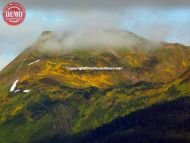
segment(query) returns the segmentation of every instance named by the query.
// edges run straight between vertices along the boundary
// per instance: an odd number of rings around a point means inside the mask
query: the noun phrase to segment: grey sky
[[[85,10],[113,10],[115,11],[117,9],[126,9],[126,7],[140,6],[157,7],[164,8],[164,7],[168,8],[168,7],[172,8],[177,7],[189,7],[190,5],[190,1],[188,0],[16,0],[19,2],[23,3],[28,8],[32,8],[32,9],[36,8],[41,9],[61,9],[73,11],[74,10],[80,11]],[[1,0],[1,3],[4,4],[8,3],[10,1],[6,0]]]

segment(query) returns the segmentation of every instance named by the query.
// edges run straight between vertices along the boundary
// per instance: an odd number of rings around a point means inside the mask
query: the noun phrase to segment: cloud
[[[174,7],[190,7],[190,1],[188,0],[52,0],[47,1],[47,0],[23,0],[16,0],[19,2],[23,3],[27,8],[32,9],[49,9],[47,10],[54,9],[52,10],[58,9],[62,9],[70,11],[84,11],[88,10],[89,11],[93,10],[98,11],[96,10],[101,10],[105,11],[106,10],[110,10],[114,11],[124,9],[131,7],[136,7],[136,6],[140,7],[144,6],[153,7],[173,8]],[[6,4],[7,2],[7,0],[1,0],[1,3]]]
[[[1,60],[0,66],[0,70],[12,60],[25,49],[30,46],[36,41],[43,31],[50,30],[55,31],[59,29],[67,23],[64,19],[64,15],[63,14],[57,15],[56,12],[51,14],[42,12],[40,11],[34,11],[30,10],[32,11],[27,11],[27,16],[25,20],[21,25],[14,27],[7,25],[3,20],[1,16],[0,19],[0,62]],[[50,22],[49,20],[49,15],[53,16],[53,17]]]
[[[121,47],[132,48],[141,45],[142,48],[156,48],[160,45],[159,43],[147,41],[140,37],[130,32],[118,29],[98,29],[80,29],[78,30],[70,31],[66,31],[62,33],[48,32],[44,32],[37,42],[35,46],[40,48],[39,50],[51,52],[63,50],[63,54],[64,53],[71,50],[69,49],[76,48],[101,48],[105,49],[110,48],[116,48]]]
[[[125,20],[123,23],[123,28],[127,29],[146,38],[159,41],[176,42],[182,43],[185,44],[190,45],[190,31],[188,27],[190,23],[190,18],[189,20],[190,14],[190,10],[185,8],[167,9],[166,10],[153,8],[146,9],[142,8],[138,9],[131,9],[126,12]]]
[[[114,28],[125,29],[140,35],[143,37],[159,41],[178,42],[190,45],[190,31],[189,27],[190,21],[190,1],[184,0],[116,0],[53,0],[39,0],[16,0],[25,6],[27,13],[26,20],[20,25],[16,27],[7,26],[0,15],[0,61],[5,61],[6,65],[17,56],[22,51],[36,41],[42,32],[47,30],[54,31],[64,31],[68,29],[78,30],[91,29],[107,29]],[[0,0],[0,10],[8,3],[7,0]],[[3,67],[1,63],[0,69]]]

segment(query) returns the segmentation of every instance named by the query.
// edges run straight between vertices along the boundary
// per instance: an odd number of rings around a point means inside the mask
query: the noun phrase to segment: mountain
[[[177,100],[155,105],[151,107],[132,113],[127,116],[121,117],[116,119],[109,123],[90,131],[86,134],[85,132],[72,136],[72,142],[81,143],[89,142],[94,143],[118,143],[116,142],[123,143],[129,142],[142,143],[149,143],[156,142],[169,143],[167,142],[177,143],[181,142],[186,143],[190,142],[189,134],[190,127],[188,122],[190,118],[189,113],[188,115],[190,104],[190,97],[182,97]],[[56,136],[47,140],[50,142],[55,142],[59,140]],[[68,140],[64,139],[63,142]]]
[[[87,138],[86,142],[95,141],[97,136],[97,142],[110,141],[110,139],[116,142],[121,136],[127,139],[129,137],[128,120],[138,121],[133,115],[140,114],[139,122],[143,121],[143,116],[148,114],[153,115],[158,111],[158,115],[150,119],[154,124],[148,124],[149,118],[145,118],[142,128],[132,124],[131,127],[137,134],[131,134],[141,138],[142,136],[142,130],[156,134],[158,130],[154,129],[156,121],[164,122],[167,116],[166,123],[170,126],[168,121],[171,117],[171,128],[165,130],[167,138],[165,138],[160,135],[158,139],[165,139],[171,138],[176,139],[170,133],[178,131],[178,132],[185,131],[185,126],[178,124],[179,120],[174,118],[173,114],[178,113],[180,110],[162,110],[167,104],[171,104],[174,108],[177,102],[181,102],[181,98],[188,99],[190,92],[190,47],[176,43],[154,42],[143,38],[130,32],[126,31],[112,29],[101,31],[88,31],[57,33],[49,31],[44,32],[34,44],[25,50],[0,72],[0,142],[13,143],[20,142],[25,143],[52,142],[52,140],[59,142],[75,142],[75,138],[80,139]],[[113,132],[108,137],[100,136],[99,133],[92,138],[91,133],[102,128],[114,124]],[[95,68],[110,67],[114,68],[119,66],[120,70],[70,70],[78,67]],[[120,130],[121,125],[116,123],[120,118],[126,120],[123,126],[127,128]],[[180,134],[180,141],[187,141],[186,132],[181,132],[185,134]],[[188,113],[189,109],[183,111],[184,118]],[[144,136],[145,141],[150,137]],[[177,129],[173,127],[176,123]],[[182,106],[184,104],[178,103]],[[163,108],[159,105],[165,106]]]

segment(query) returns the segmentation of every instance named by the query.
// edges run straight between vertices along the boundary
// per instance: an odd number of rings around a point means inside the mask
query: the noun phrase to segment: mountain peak
[[[125,30],[117,29],[83,29],[85,30],[77,29],[79,30],[74,30],[59,32],[48,31],[44,31],[41,35],[37,43],[38,44],[42,45],[45,49],[51,50],[51,48],[55,49],[59,49],[63,47],[66,48],[77,48],[81,47],[86,48],[97,47],[95,48],[106,47],[134,47],[139,47],[139,45],[143,45],[142,48],[145,47],[155,46],[155,43],[145,39],[131,32]]]
[[[41,36],[43,36],[48,35],[53,33],[53,31],[45,31],[43,32],[42,32]]]
[[[45,31],[41,33],[40,38],[40,39],[46,37],[46,38],[51,36],[54,32],[52,31]]]

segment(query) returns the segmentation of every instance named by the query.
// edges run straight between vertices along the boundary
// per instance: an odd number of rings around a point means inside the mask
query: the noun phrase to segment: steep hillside
[[[188,122],[190,118],[189,110],[190,104],[190,97],[185,97],[179,99],[175,101],[165,102],[167,103],[157,105],[138,111],[127,116],[118,118],[113,121],[87,133],[83,133],[76,135],[72,137],[72,142],[81,143],[91,142],[92,143],[124,143],[128,142],[137,143],[149,143],[156,142],[169,143],[167,142],[177,143],[181,142],[186,143],[190,142],[189,134],[190,127]],[[57,142],[61,141],[59,137],[48,138],[48,142]],[[62,140],[62,142],[66,141],[69,142],[67,138]]]
[[[52,32],[44,32],[41,36],[38,41],[24,51],[6,67],[0,73],[0,142],[13,143],[18,142],[27,143],[42,142],[40,141],[48,142],[49,138],[58,137],[60,141],[66,139],[70,140],[74,135],[90,131],[103,125],[109,123],[115,119],[119,118],[149,107],[169,101],[177,100],[178,98],[185,97],[190,95],[190,48],[181,44],[155,43],[147,40],[129,32],[112,30],[103,32],[104,38],[103,42],[96,39],[97,35],[93,38],[88,38],[95,35],[87,33],[82,33],[83,36],[77,36],[73,37],[72,33],[56,34]],[[70,70],[70,67],[121,67],[121,70]],[[88,39],[87,44],[84,44],[86,39],[84,37]]]

